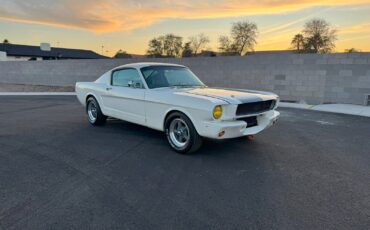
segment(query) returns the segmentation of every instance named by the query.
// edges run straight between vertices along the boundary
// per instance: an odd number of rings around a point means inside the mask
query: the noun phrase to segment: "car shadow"
[[[221,140],[218,140],[205,138],[203,141],[203,145],[201,149],[197,152],[194,154],[211,155],[209,154],[215,155],[229,153],[233,153],[238,152],[234,150],[241,150],[239,149],[248,147],[251,148],[256,144],[255,141],[248,140],[246,137],[242,137],[238,138]]]
[[[211,155],[213,156],[229,154],[234,154],[242,152],[244,154],[243,148],[247,148],[253,150],[256,144],[256,140],[249,140],[245,137],[231,139],[219,140],[204,138],[202,146],[198,151],[187,155],[196,157],[198,155]],[[128,135],[140,138],[145,137],[147,142],[149,142],[167,146],[170,152],[172,151],[167,142],[164,132],[152,129],[147,127],[124,121],[116,119],[108,119],[106,126],[113,132],[123,133],[121,135]],[[253,153],[253,151],[248,151],[248,153]]]

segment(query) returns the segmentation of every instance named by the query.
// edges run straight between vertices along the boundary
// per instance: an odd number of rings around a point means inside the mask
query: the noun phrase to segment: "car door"
[[[111,85],[106,88],[107,92],[105,100],[105,107],[113,117],[135,123],[145,125],[145,89],[141,78],[137,70],[133,68],[126,68],[112,71],[111,78]]]

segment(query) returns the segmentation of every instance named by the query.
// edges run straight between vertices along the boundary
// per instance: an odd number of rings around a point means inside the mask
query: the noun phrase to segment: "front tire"
[[[197,132],[193,124],[189,118],[185,115],[178,112],[173,113],[166,119],[165,128],[167,139],[172,149],[179,153],[183,154],[190,153],[197,151],[201,147],[202,143],[202,138]]]
[[[86,106],[86,111],[88,118],[89,123],[95,126],[103,125],[106,121],[107,117],[103,114],[97,101],[94,97],[91,97],[87,99]]]

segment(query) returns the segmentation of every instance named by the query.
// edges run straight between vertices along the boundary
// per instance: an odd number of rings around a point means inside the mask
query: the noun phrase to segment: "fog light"
[[[220,137],[224,136],[225,132],[226,131],[221,131],[220,133],[219,131],[218,137]]]

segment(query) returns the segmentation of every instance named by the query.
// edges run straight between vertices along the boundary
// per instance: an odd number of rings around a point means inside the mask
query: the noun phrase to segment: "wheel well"
[[[192,120],[184,113],[178,110],[172,110],[168,112],[165,117],[163,124],[163,130],[165,130],[168,117],[174,113],[180,113],[189,118],[190,122]]]
[[[85,101],[87,104],[88,99],[92,97],[93,98],[96,100],[96,99],[93,95],[89,94],[89,96],[88,94]]]

